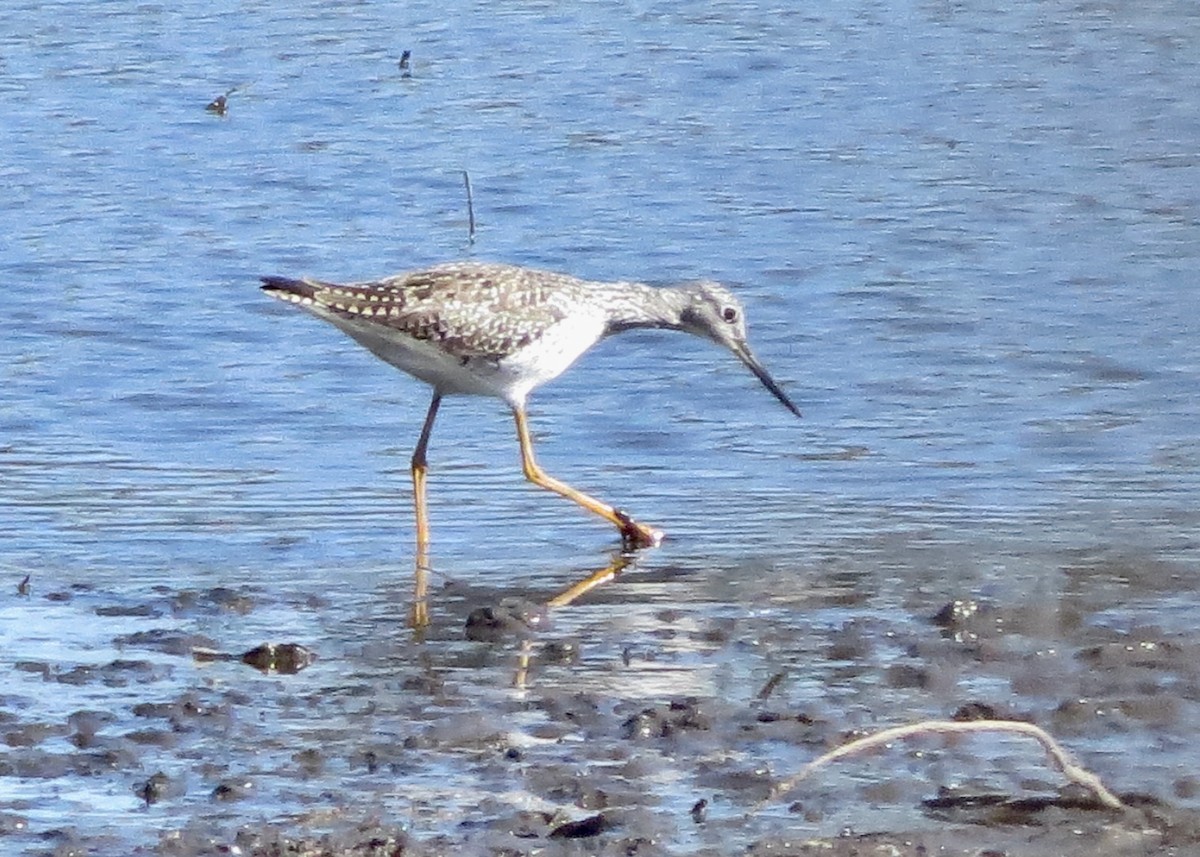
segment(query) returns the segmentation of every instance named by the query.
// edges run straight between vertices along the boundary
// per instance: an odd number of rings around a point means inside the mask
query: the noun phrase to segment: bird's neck
[[[658,288],[639,283],[606,283],[608,293],[603,301],[606,311],[606,336],[628,330],[644,328],[677,329],[682,328],[681,317],[687,300],[678,289],[664,287]]]

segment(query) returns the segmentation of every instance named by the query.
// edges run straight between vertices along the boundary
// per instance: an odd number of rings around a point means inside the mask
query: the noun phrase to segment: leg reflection
[[[414,574],[414,591],[410,619],[410,625],[415,632],[420,632],[429,626],[428,597],[429,567],[427,547],[420,547],[416,554]]]
[[[613,579],[635,561],[625,553],[617,553],[611,560],[607,566],[594,572],[582,580],[569,587],[546,602],[546,608],[551,609],[565,607],[594,588]]]
[[[637,560],[627,554],[618,553],[602,568],[594,571],[541,604],[520,599],[511,599],[525,604],[523,621],[499,623],[495,620],[496,615],[514,613],[512,605],[504,605],[505,609],[483,608],[472,612],[467,631],[468,637],[472,639],[489,639],[495,641],[506,635],[506,626],[509,632],[522,626],[531,632],[542,620],[537,615],[568,606],[593,589],[613,579]],[[414,566],[414,587],[410,615],[410,627],[419,633],[430,625],[429,603],[429,582],[430,570],[428,550],[423,548],[417,551]],[[472,622],[486,616],[495,627],[488,629],[493,632],[482,636],[477,627],[472,631]]]
[[[615,578],[624,570],[635,562],[628,554],[617,553],[605,567],[593,572],[583,579],[570,586],[545,602],[546,612],[568,606],[593,589]],[[514,688],[523,689],[528,688],[530,671],[533,659],[531,641],[527,637],[522,642],[513,682]]]

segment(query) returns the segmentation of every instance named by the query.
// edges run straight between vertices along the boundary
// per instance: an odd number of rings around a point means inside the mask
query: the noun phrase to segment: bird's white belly
[[[500,373],[510,379],[513,391],[518,394],[518,400],[506,396],[510,402],[521,401],[535,388],[555,378],[567,369],[603,335],[605,324],[603,316],[580,313],[551,327],[539,339],[502,360],[498,368]]]
[[[513,405],[522,405],[532,389],[560,375],[603,334],[604,324],[602,317],[582,314],[554,325],[531,344],[499,359],[477,357],[462,358],[442,350],[434,343],[337,319],[330,319],[355,340],[381,359],[404,372],[429,384],[444,394],[478,395],[499,398]]]

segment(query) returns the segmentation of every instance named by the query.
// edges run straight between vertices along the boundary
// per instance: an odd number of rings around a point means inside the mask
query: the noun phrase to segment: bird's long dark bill
[[[747,348],[743,347],[735,351],[740,360],[748,367],[768,390],[787,408],[798,417],[802,416],[800,411],[797,407],[787,396],[762,365]]]

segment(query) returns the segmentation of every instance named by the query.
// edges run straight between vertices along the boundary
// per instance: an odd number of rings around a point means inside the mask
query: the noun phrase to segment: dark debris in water
[[[254,790],[254,781],[243,778],[232,778],[220,782],[213,788],[211,793],[214,800],[227,802],[242,800],[249,796]]]
[[[546,621],[546,605],[521,598],[507,597],[494,606],[486,606],[475,609],[468,615],[465,631],[467,639],[476,642],[494,643],[513,638],[530,638]]]
[[[182,793],[182,787],[178,784],[173,782],[169,776],[162,771],[158,771],[146,780],[135,785],[134,789],[137,796],[145,802],[148,806],[168,798]]]
[[[646,708],[629,717],[622,725],[622,733],[626,738],[635,740],[665,738],[670,737],[681,731],[690,730],[706,731],[711,728],[711,720],[702,709],[701,702],[697,698],[677,699],[663,705]]]
[[[215,115],[225,116],[228,111],[228,98],[237,91],[237,87],[229,88],[225,93],[215,96],[205,107],[206,111]]]
[[[559,824],[549,831],[548,838],[575,839],[595,837],[609,828],[610,822],[602,812],[588,817]]]
[[[291,675],[298,673],[312,664],[317,658],[316,653],[307,647],[297,643],[263,643],[241,654],[235,654],[217,651],[209,648],[193,648],[192,655],[199,662],[226,661],[237,661],[255,668],[264,673]]]
[[[316,654],[310,649],[298,643],[264,643],[242,654],[240,659],[242,663],[252,666],[265,673],[296,674],[316,661]]]
[[[236,843],[237,852],[253,857],[401,857],[412,854],[409,836],[401,829],[372,824],[365,824],[352,832],[306,837],[271,827],[260,829],[249,828],[239,832]]]
[[[1005,794],[955,793],[952,789],[942,788],[936,797],[923,800],[921,804],[927,812],[941,819],[991,826],[1041,824],[1049,811],[1058,810],[1072,813],[1099,812],[1111,815],[1120,813],[1105,806],[1092,794],[1077,789],[1065,788],[1059,795],[1051,796],[1017,797]]]
[[[113,642],[119,647],[125,647],[155,651],[177,656],[188,656],[196,649],[212,649],[216,647],[216,641],[210,637],[171,628],[155,628],[116,636]]]

